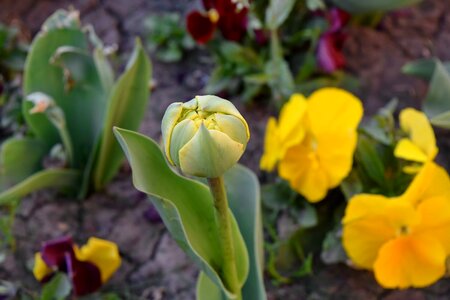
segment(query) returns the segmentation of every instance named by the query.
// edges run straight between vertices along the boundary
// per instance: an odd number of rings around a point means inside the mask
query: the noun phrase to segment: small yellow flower
[[[269,118],[266,129],[264,148],[264,153],[260,162],[260,169],[268,171],[273,171],[278,161],[283,158],[287,150],[291,147],[301,142],[305,136],[304,117],[306,110],[307,102],[303,95],[298,94],[294,94],[281,110],[278,124],[274,117]]]
[[[278,170],[281,177],[289,181],[291,187],[301,194],[310,202],[316,202],[322,200],[326,195],[329,189],[338,186],[351,170],[353,155],[357,141],[357,127],[362,117],[363,109],[360,100],[351,94],[343,90],[335,88],[324,88],[315,92],[306,101],[302,96],[297,95],[287,103],[283,110],[277,127],[274,120],[269,120],[265,143],[265,152],[261,162],[261,168],[265,170],[271,170],[279,159],[279,166]]]
[[[450,180],[446,171],[432,162],[427,162],[415,178],[405,193],[399,197],[389,198],[383,196],[362,194],[353,197],[349,202],[343,222],[343,244],[348,255],[355,265],[367,269],[374,270],[375,276],[380,285],[386,288],[397,288],[422,287],[432,284],[445,274],[446,266],[446,259],[450,252]]]
[[[412,108],[408,108],[401,111],[400,116],[400,125],[402,130],[410,136],[407,138],[402,138],[398,143],[394,151],[394,155],[399,158],[418,163],[424,163],[428,161],[433,161],[438,152],[438,149],[436,145],[436,141],[433,129],[428,119],[425,114]],[[405,168],[405,172],[412,173],[418,172],[420,168],[409,166]]]

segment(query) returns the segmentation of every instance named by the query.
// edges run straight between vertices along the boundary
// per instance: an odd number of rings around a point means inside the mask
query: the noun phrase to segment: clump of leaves
[[[106,56],[105,48],[91,27],[82,28],[77,11],[58,10],[46,20],[31,46],[26,62],[23,89],[29,100],[22,103],[22,111],[28,130],[25,136],[17,134],[1,144],[0,153],[0,203],[10,203],[35,190],[50,187],[69,189],[75,191],[82,199],[89,191],[101,189],[117,172],[123,159],[119,146],[113,137],[112,127],[118,125],[137,130],[143,118],[149,95],[150,63],[138,39],[134,51],[123,74],[116,79],[113,71]],[[56,158],[57,163],[46,164],[49,159]]]
[[[0,139],[4,136],[18,130],[23,123],[23,119],[21,113],[21,102],[22,98],[20,86],[21,84],[21,75],[23,71],[26,55],[28,50],[28,46],[25,40],[22,36],[19,28],[15,26],[7,26],[0,23]]]
[[[195,43],[186,31],[180,16],[178,13],[170,13],[163,15],[154,15],[150,16],[144,21],[144,25],[147,35],[147,44],[150,51],[154,53],[157,59],[164,62],[176,62],[181,60],[186,51],[191,50],[195,47]]]

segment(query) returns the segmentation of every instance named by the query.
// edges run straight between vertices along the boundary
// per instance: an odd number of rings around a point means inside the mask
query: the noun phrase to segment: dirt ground
[[[92,195],[83,202],[62,197],[51,191],[35,193],[22,201],[14,227],[17,244],[15,251],[7,256],[5,262],[0,265],[0,279],[19,282],[32,291],[38,286],[29,269],[30,260],[42,241],[68,234],[81,243],[93,235],[111,240],[119,245],[123,259],[123,265],[105,289],[118,291],[132,299],[162,299],[175,300],[194,299],[195,281],[198,271],[166,232],[162,224],[153,223],[145,216],[151,204],[132,187],[129,168],[125,165],[115,180],[103,191]],[[367,114],[371,114],[394,97],[399,98],[401,107],[412,106],[418,107],[426,92],[426,83],[401,74],[400,69],[404,63],[411,60],[435,55],[444,60],[450,60],[450,2],[439,0],[425,0],[419,7],[386,16],[378,29],[350,28],[345,48],[349,71],[361,80],[362,86],[359,95],[365,104]],[[184,1],[168,0],[129,0],[125,1],[113,0],[42,1],[26,0],[0,0],[0,21],[7,22],[17,18],[34,34],[43,20],[57,8],[72,5],[80,10],[83,22],[92,23],[106,43],[118,43],[120,52],[125,53],[131,49],[134,36],[142,34],[142,21],[146,16],[167,11],[177,11],[184,14],[198,4],[197,0]],[[442,280],[433,286],[423,290],[389,291],[381,289],[375,282],[371,273],[353,270],[343,265],[316,268],[314,276],[302,279],[289,286],[273,287],[267,279],[270,300],[319,299],[387,299],[391,300],[408,299],[450,299],[450,280]],[[185,101],[200,93],[207,79],[212,62],[202,51],[195,51],[185,60],[176,64],[166,64],[153,60],[153,75],[158,85],[151,96],[150,105],[141,131],[158,140],[160,133],[160,121],[167,105],[174,101]],[[268,110],[257,105],[252,107],[239,107],[251,126],[252,138],[242,162],[259,174],[258,163],[262,148],[262,141]],[[450,139],[440,141],[440,161],[449,169],[448,159],[443,155],[450,152]]]

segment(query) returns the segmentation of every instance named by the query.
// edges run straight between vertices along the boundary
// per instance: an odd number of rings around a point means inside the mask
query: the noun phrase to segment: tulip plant
[[[107,50],[96,36],[91,27],[81,27],[77,11],[69,11],[59,10],[46,20],[32,44],[26,60],[23,88],[27,101],[23,102],[22,111],[28,129],[25,136],[18,134],[3,142],[0,149],[0,203],[7,203],[17,199],[35,190],[47,187],[56,187],[78,191],[79,197],[84,197],[89,191],[101,189],[115,175],[123,159],[120,147],[113,137],[112,127],[116,125],[129,129],[137,129],[143,117],[149,96],[150,63],[138,39],[134,51],[123,74],[116,81],[111,67],[106,57]]]
[[[231,102],[216,96],[198,96],[186,103],[176,102],[168,107],[162,121],[162,130],[165,156],[157,144],[147,137],[125,129],[115,128],[115,133],[130,163],[133,173],[133,182],[137,189],[148,194],[169,230],[182,249],[197,263],[201,270],[197,285],[197,300],[244,299],[266,300],[262,274],[262,233],[259,198],[259,185],[256,177],[250,170],[236,163],[244,152],[250,136],[248,124]]]

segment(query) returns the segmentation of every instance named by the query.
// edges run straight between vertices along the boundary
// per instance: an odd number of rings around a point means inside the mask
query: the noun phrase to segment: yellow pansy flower
[[[269,118],[266,129],[264,145],[264,153],[260,162],[260,169],[267,171],[273,171],[273,170],[280,159],[283,158],[287,150],[291,147],[301,142],[305,135],[304,116],[306,111],[307,103],[303,95],[298,94],[294,94],[281,110],[278,123],[274,117]]]
[[[450,253],[450,180],[446,171],[432,162],[427,162],[415,178],[405,193],[399,197],[389,198],[378,195],[359,194],[353,197],[350,201],[343,220],[343,245],[349,257],[356,266],[375,271],[375,277],[381,286],[388,288],[424,287],[435,282],[445,274],[446,268],[446,259]]]
[[[121,264],[121,259],[118,248],[116,244],[110,241],[93,237],[91,237],[86,244],[81,247],[80,249],[76,248],[75,253],[77,258],[81,261],[85,261],[90,262],[96,266],[99,270],[101,275],[101,279],[103,283],[108,281],[109,279],[120,266]]]
[[[300,142],[288,148],[279,163],[279,175],[290,182],[291,187],[301,194],[310,202],[316,202],[322,200],[326,195],[328,190],[339,185],[351,170],[353,155],[357,142],[357,127],[363,115],[363,108],[360,100],[350,93],[338,88],[323,88],[313,93],[308,99],[304,121],[305,135]]]
[[[425,163],[426,161],[433,160],[438,153],[438,149],[436,145],[436,141],[433,129],[427,117],[424,113],[412,108],[408,108],[401,111],[399,118],[400,120],[400,128],[410,136],[407,138],[403,138],[398,142],[394,151],[394,155],[399,158],[419,163]],[[419,171],[420,168],[409,166],[404,171],[408,173],[413,173]]]
[[[35,259],[33,273],[36,279],[41,282],[47,282],[55,272],[66,272],[72,284],[73,291],[76,296],[83,296],[97,291],[113,274],[121,266],[121,260],[118,247],[115,243],[105,240],[93,237],[90,238],[87,243],[80,248],[74,243],[71,237],[64,237],[45,242],[42,246],[41,251],[35,254]]]

